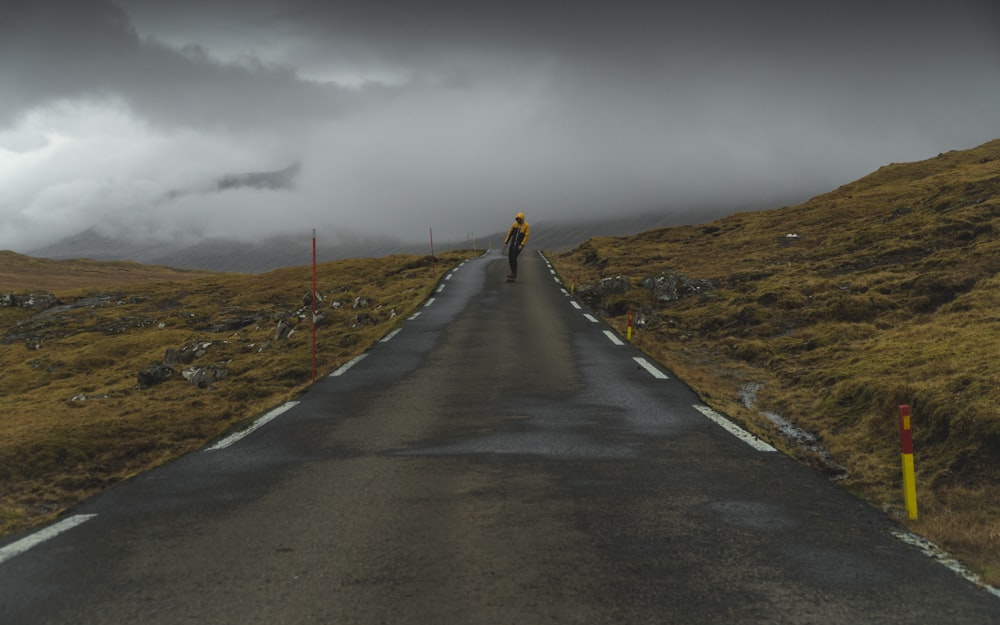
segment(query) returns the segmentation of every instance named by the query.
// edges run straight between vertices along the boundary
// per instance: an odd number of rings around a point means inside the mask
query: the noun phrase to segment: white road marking
[[[379,341],[385,343],[389,342],[393,338],[402,331],[402,328],[397,328],[392,331]]]
[[[621,346],[625,344],[615,335],[613,331],[609,330],[605,330],[604,333],[611,342],[616,345]]]
[[[22,554],[32,548],[97,516],[96,514],[85,514],[72,516],[8,545],[0,550],[0,564]]]
[[[568,296],[570,295],[568,291],[564,288],[560,288],[561,292],[566,296]]]
[[[352,367],[365,358],[368,354],[362,354],[357,356],[346,363],[332,373],[331,373],[329,377],[341,376],[345,373]]]
[[[582,306],[577,302],[575,301],[571,301],[570,303],[574,308],[578,310],[582,310]]]
[[[598,321],[596,318],[589,314],[584,314],[583,316],[593,323],[597,323]]]
[[[455,272],[453,270],[452,272],[448,274],[445,278],[446,281],[451,279]]]
[[[644,358],[640,357],[633,357],[634,361],[648,372],[655,378],[660,379],[669,379],[668,376],[663,373]]]
[[[444,289],[446,285],[443,284],[439,286],[436,291],[437,293],[441,293]]]
[[[421,313],[422,312],[418,311],[414,313],[409,317],[408,316],[408,320],[412,320],[419,316]]]
[[[436,298],[431,297],[424,305],[424,307],[427,307],[434,303],[434,302]]]
[[[904,531],[891,531],[892,535],[903,542],[920,549],[924,554],[948,568],[960,576],[978,586],[996,597],[1000,598],[1000,590],[987,584],[964,565],[932,542],[918,535]]]
[[[226,448],[244,438],[261,427],[279,416],[299,403],[298,401],[287,402],[263,415],[247,428],[226,437],[206,449],[206,451],[214,451]]]
[[[775,448],[731,422],[723,416],[707,406],[701,405],[694,405],[693,407],[705,416],[726,430],[731,434],[759,451],[768,452],[776,452]]]

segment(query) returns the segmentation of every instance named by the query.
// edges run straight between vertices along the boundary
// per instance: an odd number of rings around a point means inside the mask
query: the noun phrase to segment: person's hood
[[[525,216],[524,213],[520,212],[515,215],[515,219],[519,218],[523,220],[524,220]]]

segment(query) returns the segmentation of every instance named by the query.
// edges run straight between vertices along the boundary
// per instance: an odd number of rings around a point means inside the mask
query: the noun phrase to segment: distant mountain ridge
[[[311,232],[299,236],[284,234],[253,242],[216,238],[207,239],[194,243],[181,243],[134,241],[106,236],[93,227],[77,234],[26,253],[31,257],[57,259],[128,260],[151,265],[162,265],[176,268],[228,272],[259,273],[285,267],[311,264]],[[569,249],[594,236],[617,236],[628,235],[659,227],[697,223],[714,215],[694,211],[685,213],[651,214],[592,221],[546,223],[529,220],[532,226],[530,248],[560,250]],[[317,243],[317,261],[324,262],[348,258],[371,258],[400,253],[430,254],[430,240],[425,243],[402,242],[389,236],[335,235],[332,239],[320,232]],[[450,241],[434,240],[434,253],[476,246],[480,249],[499,246],[506,232],[502,230],[472,240]]]

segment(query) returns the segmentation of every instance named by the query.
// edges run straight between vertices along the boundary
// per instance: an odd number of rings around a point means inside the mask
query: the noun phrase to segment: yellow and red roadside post
[[[911,414],[909,405],[899,405],[899,422],[905,504],[909,520],[916,520],[918,516],[916,494],[912,436],[911,425]]]
[[[628,312],[627,323],[627,338],[630,342],[632,337],[633,317],[633,313],[631,310]]]

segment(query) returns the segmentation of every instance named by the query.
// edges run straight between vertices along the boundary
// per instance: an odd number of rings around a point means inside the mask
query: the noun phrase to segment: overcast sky
[[[540,222],[652,211],[666,213],[700,209],[708,216],[803,201],[893,162],[920,160],[951,149],[966,149],[1000,137],[1000,4],[994,0],[909,1],[701,0],[694,2],[490,2],[206,0],[0,0],[0,249],[28,251],[94,226],[105,234],[160,238],[326,231],[388,234],[422,241],[431,227],[442,239],[505,229],[517,210]],[[291,188],[218,187],[224,176],[280,170],[298,164]]]

